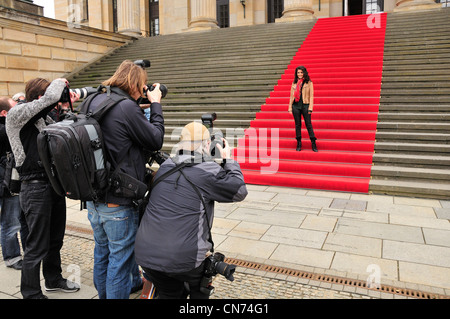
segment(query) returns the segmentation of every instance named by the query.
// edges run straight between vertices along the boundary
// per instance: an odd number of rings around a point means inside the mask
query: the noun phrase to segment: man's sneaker
[[[45,284],[45,290],[48,292],[55,292],[60,291],[68,293],[75,292],[76,292],[80,289],[79,285],[66,279],[62,279],[55,285],[50,285],[46,283]]]

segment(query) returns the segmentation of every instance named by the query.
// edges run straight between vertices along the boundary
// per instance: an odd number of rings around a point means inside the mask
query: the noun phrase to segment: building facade
[[[78,24],[133,36],[152,36],[230,27],[270,23],[279,23],[320,18],[407,10],[422,10],[450,6],[450,0],[55,0],[55,18],[69,23]]]

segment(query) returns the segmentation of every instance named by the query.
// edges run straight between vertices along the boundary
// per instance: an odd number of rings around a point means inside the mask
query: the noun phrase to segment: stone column
[[[117,0],[117,11],[118,29],[118,33],[127,35],[137,37],[141,36],[140,23],[140,0]]]
[[[438,3],[437,2],[436,4],[434,0],[397,0],[395,5],[394,12],[411,11],[422,10],[437,9],[442,7],[442,4]]]
[[[314,19],[313,0],[284,0],[284,7],[283,16],[274,22],[288,22],[297,21],[310,20]]]
[[[190,0],[190,18],[189,27],[187,31],[198,31],[215,29],[219,28],[218,26],[216,14],[216,0]]]

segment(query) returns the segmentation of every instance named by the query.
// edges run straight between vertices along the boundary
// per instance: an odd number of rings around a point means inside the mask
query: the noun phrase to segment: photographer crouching
[[[247,195],[247,190],[239,164],[230,158],[230,147],[224,138],[216,147],[223,160],[220,165],[211,159],[211,136],[207,128],[199,122],[192,122],[185,126],[181,133],[181,138],[176,155],[166,160],[160,167],[154,178],[151,196],[136,236],[135,249],[136,261],[144,269],[144,277],[154,283],[159,299],[175,299],[186,298],[189,294],[191,299],[208,299],[212,291],[212,276],[219,273],[232,280],[232,271],[228,271],[221,254],[212,254],[214,246],[211,235],[211,231],[214,215],[214,202],[241,202]]]

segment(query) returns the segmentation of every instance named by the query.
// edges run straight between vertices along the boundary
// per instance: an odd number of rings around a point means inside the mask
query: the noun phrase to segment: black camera
[[[58,102],[65,103],[69,103],[72,110],[71,96],[70,93],[72,92],[78,94],[80,99],[83,99],[89,95],[97,92],[97,89],[92,87],[88,87],[73,89],[74,90],[70,89],[68,83],[64,88],[60,98]]]
[[[150,151],[148,154],[148,161],[147,161],[150,166],[152,166],[154,162],[155,162],[160,165],[169,158],[170,158],[170,154],[160,151]]]
[[[217,252],[212,255],[208,256],[205,260],[205,264],[204,275],[201,281],[200,286],[200,291],[205,294],[210,295],[214,292],[214,288],[212,285],[212,277],[218,274],[223,275],[226,279],[230,281],[234,281],[233,275],[235,271],[236,267],[235,265],[231,265],[224,262],[225,256],[222,254]]]
[[[161,97],[163,98],[167,95],[168,91],[167,87],[163,84],[160,84]],[[155,86],[151,85],[147,85],[148,89],[148,91],[153,91],[155,88]],[[147,93],[144,89],[144,96],[147,96]]]
[[[210,153],[212,157],[216,157],[216,146],[219,145],[224,148],[223,140],[222,142],[223,135],[221,131],[217,131],[215,133],[213,127],[213,123],[217,118],[217,117],[216,113],[211,113],[209,114],[205,114],[201,116],[202,123],[209,131],[211,138],[211,142]]]
[[[134,61],[134,63],[144,69],[149,68],[150,68],[151,64],[149,60],[145,60],[141,59],[142,60],[138,60]],[[168,91],[167,87],[163,84],[160,84],[160,90],[162,94],[162,98],[163,98],[167,95]],[[156,88],[152,85],[147,85],[149,91],[152,91]],[[144,99],[144,101],[141,101],[141,104],[147,104],[149,103],[147,99]],[[144,96],[146,96],[146,92],[147,93],[144,89]]]

